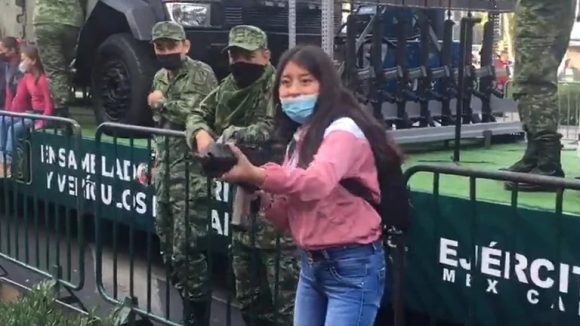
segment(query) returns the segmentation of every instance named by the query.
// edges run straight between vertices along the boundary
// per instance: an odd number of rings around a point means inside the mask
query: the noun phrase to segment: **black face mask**
[[[244,88],[248,86],[260,78],[264,72],[266,66],[252,63],[241,62],[237,62],[230,65],[230,70],[239,88]]]
[[[183,61],[180,53],[173,53],[171,54],[157,55],[157,60],[161,67],[170,70],[176,70],[182,67],[183,63]]]

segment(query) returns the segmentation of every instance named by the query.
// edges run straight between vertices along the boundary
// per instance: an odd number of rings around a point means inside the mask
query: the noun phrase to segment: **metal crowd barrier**
[[[161,245],[153,223],[160,223],[157,216],[145,226],[132,215],[125,215],[117,211],[105,211],[103,205],[97,205],[95,212],[96,256],[96,282],[99,293],[108,302],[128,308],[133,316],[131,320],[139,318],[151,320],[166,325],[179,325],[183,323],[181,314],[182,298],[172,284],[172,269],[165,264],[160,256]],[[197,243],[207,258],[207,278],[212,291],[211,306],[204,325],[231,325],[242,319],[233,308],[242,308],[241,303],[234,299],[236,281],[232,267],[236,243],[231,237],[240,231],[231,222],[231,207],[235,186],[208,179],[208,187],[204,190],[208,199],[209,209],[199,208],[207,212],[202,221],[196,221],[197,226],[204,226],[205,235],[198,238]],[[184,158],[185,169],[174,173],[170,181],[168,164],[164,165],[167,169],[162,182],[167,185],[178,180],[184,183],[183,198],[188,198],[192,187],[186,182],[191,174],[199,171],[195,160],[188,150],[176,147],[176,141],[184,138],[184,132],[111,123],[104,123],[98,127],[95,138],[96,146],[96,157],[101,157],[105,151],[115,157],[119,155],[135,163],[142,162],[142,152],[153,153],[155,145],[159,151],[168,147],[173,155]],[[280,267],[280,254],[283,248],[279,236],[274,247],[266,260],[253,247],[259,240],[250,232],[250,249],[244,253],[249,255],[249,276],[237,279],[254,286],[259,291],[252,291],[246,296],[242,296],[244,300],[264,300],[270,294],[273,299],[268,308],[274,320],[278,319],[278,279],[285,269]],[[135,175],[128,189],[132,195],[146,188],[153,194],[155,185],[150,176],[155,173],[155,160],[174,159],[166,157],[149,157],[140,168],[132,167]],[[193,230],[189,227],[194,221],[189,209],[195,202],[185,201],[183,220],[186,240],[191,238]],[[260,325],[255,305],[250,305],[245,316],[247,325]],[[111,135],[120,134],[127,135],[132,133],[157,138],[157,144],[150,138],[143,140],[131,138],[120,139]],[[156,213],[159,198],[147,198],[147,208]],[[275,265],[273,273],[265,273],[263,268],[273,260]],[[97,189],[104,185],[102,176],[97,175],[96,185]],[[264,282],[275,279],[269,290],[263,288]],[[251,229],[259,228],[253,215]],[[134,199],[131,203],[133,211],[140,203]],[[165,196],[165,192],[161,191],[155,195]],[[97,172],[101,168],[97,159]],[[263,291],[273,291],[268,294]]]
[[[62,143],[73,151],[65,159],[78,161],[78,156],[81,137],[81,128],[75,120],[63,118],[25,113],[15,113],[0,111],[0,122],[3,133],[0,137],[2,153],[0,160],[2,160],[0,184],[0,257],[17,265],[46,277],[53,278],[70,290],[78,290],[83,288],[85,280],[84,267],[85,241],[83,233],[83,219],[77,212],[82,210],[82,202],[79,196],[75,202],[65,206],[49,201],[46,188],[31,188],[33,173],[39,161],[54,165],[57,170],[59,164],[66,164],[66,161],[59,161],[58,154],[45,152],[42,146],[32,146],[32,144],[42,144],[41,140],[48,135],[61,135]],[[11,142],[13,151],[11,164],[7,163],[6,145]],[[26,125],[21,135],[15,134],[15,128],[9,128],[17,124]],[[57,176],[51,175],[55,180]]]
[[[414,222],[409,234],[392,234],[390,244],[392,298],[383,301],[391,303],[395,318],[387,313],[386,319],[396,325],[417,324],[413,312],[425,314],[430,321],[450,319],[475,323],[481,318],[483,306],[494,313],[511,316],[507,310],[486,301],[476,291],[490,290],[505,291],[489,279],[491,262],[475,258],[482,253],[456,249],[459,243],[482,247],[488,255],[497,251],[497,236],[509,243],[509,252],[527,249],[534,237],[549,245],[550,255],[559,265],[550,266],[545,260],[529,260],[552,274],[525,274],[537,287],[527,291],[528,301],[535,300],[550,276],[555,286],[549,287],[549,303],[558,304],[558,291],[574,292],[558,282],[562,274],[580,290],[580,282],[572,281],[570,272],[580,274],[580,268],[572,265],[579,257],[565,250],[562,239],[571,238],[576,219],[569,219],[564,207],[564,189],[580,191],[580,181],[506,172],[485,171],[452,166],[416,165],[404,173],[408,184],[417,173],[433,173],[433,189],[427,192],[413,191]],[[181,150],[175,150],[175,140],[184,138],[184,132],[109,123],[96,129],[95,183],[81,183],[80,191],[96,190],[98,195],[106,197],[108,186],[124,190],[118,202],[110,201],[110,207],[98,204],[94,205],[96,286],[100,296],[110,303],[128,308],[130,325],[139,318],[167,325],[181,325],[181,297],[172,284],[172,274],[161,258],[159,241],[154,228],[154,219],[142,219],[132,211],[148,211],[156,218],[157,202],[151,177],[154,164],[151,154],[155,145],[151,137],[159,137],[158,148],[171,148],[174,154],[189,157]],[[28,131],[19,143],[14,162],[27,161],[13,165],[11,177],[0,179],[0,257],[45,276],[57,279],[69,289],[79,291],[85,286],[83,216],[87,203],[78,195],[74,205],[77,214],[61,207],[63,202],[46,189],[26,187],[34,173],[45,173],[36,165],[37,161],[54,167],[57,174],[62,166],[82,161],[89,165],[90,158],[81,147],[80,126],[74,120],[23,114],[0,113],[0,117],[49,121],[51,128]],[[236,187],[210,180],[204,192],[207,196],[209,208],[200,225],[205,225],[206,236],[199,239],[198,245],[206,255],[208,264],[207,276],[213,294],[205,325],[234,325],[242,318],[237,311],[243,304],[235,299],[236,280],[232,266],[239,225],[232,225],[232,204]],[[269,300],[273,320],[280,321],[279,308],[283,303],[279,282],[282,275],[282,239],[277,237],[267,259],[255,248],[260,241],[258,217],[252,213],[247,231],[249,276],[237,278],[261,291],[252,291],[241,300]],[[488,205],[478,197],[478,185],[491,180],[538,184],[556,187],[554,216],[539,217],[519,206],[520,194],[517,189],[509,192],[508,205]],[[446,197],[442,179],[451,177],[464,178],[468,184],[468,198]],[[515,264],[525,255],[517,253],[498,274],[506,280],[521,278]],[[183,198],[187,198],[191,187],[186,181],[191,172],[197,172],[193,156],[185,162],[185,168],[176,175],[184,183]],[[75,149],[62,154],[41,144],[57,134],[62,147]],[[245,311],[246,325],[259,324],[257,306],[250,304]],[[467,288],[446,288],[451,281],[459,279],[468,265]],[[191,218],[187,200],[184,209],[185,239],[191,238]],[[152,136],[146,139],[106,136],[117,132],[124,135],[133,133]],[[84,180],[85,167],[66,172]],[[104,166],[101,157],[104,153],[118,161]],[[111,175],[123,175],[109,183],[105,179],[104,170]],[[554,308],[549,312],[552,322],[562,318]],[[538,233],[530,233],[527,228],[535,223],[540,225]],[[508,305],[522,300],[510,292]],[[500,221],[498,210],[510,217]],[[443,268],[443,280],[436,274]],[[285,255],[294,250],[285,246]],[[272,261],[275,268],[265,270]],[[537,250],[525,254],[540,255]],[[260,286],[269,283],[270,289]]]
[[[580,211],[574,204],[580,190],[580,180],[556,178],[509,172],[492,171],[444,165],[415,165],[406,170],[405,175],[408,185],[412,184],[413,175],[428,173],[433,176],[432,190],[413,191],[414,216],[413,227],[408,235],[404,271],[405,281],[398,296],[404,298],[406,315],[411,324],[433,324],[440,322],[495,325],[514,324],[577,324],[580,319],[577,308],[578,301],[574,295],[580,285],[574,274],[580,272],[580,258],[574,251]],[[505,191],[505,204],[492,203],[478,194],[478,187],[500,187],[496,181],[517,183],[513,190]],[[462,180],[467,187],[466,198],[445,194],[449,189],[443,185],[454,180]],[[517,189],[523,183],[553,187],[553,193],[536,194],[522,193]],[[547,206],[553,199],[553,208],[529,208],[542,199]],[[564,207],[565,201],[570,206],[568,211]],[[528,206],[520,205],[523,200]]]

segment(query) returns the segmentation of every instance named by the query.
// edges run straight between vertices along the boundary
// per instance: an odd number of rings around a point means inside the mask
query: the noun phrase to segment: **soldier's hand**
[[[164,97],[163,93],[161,91],[157,90],[156,90],[148,95],[148,103],[150,107],[154,107],[157,102]]]
[[[195,140],[197,145],[197,152],[199,153],[203,153],[207,147],[211,144],[215,142],[211,135],[206,131],[202,129],[197,132],[195,136]]]
[[[222,137],[224,142],[235,142],[237,141],[236,137],[239,131],[244,129],[244,127],[232,126],[231,126],[227,128],[222,132]]]

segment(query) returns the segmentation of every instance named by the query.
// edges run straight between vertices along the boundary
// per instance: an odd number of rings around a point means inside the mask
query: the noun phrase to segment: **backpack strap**
[[[370,192],[367,187],[363,185],[357,180],[354,178],[348,178],[340,180],[339,184],[347,190],[353,195],[361,198],[368,202],[381,216],[380,208],[379,210],[379,204],[374,201]]]

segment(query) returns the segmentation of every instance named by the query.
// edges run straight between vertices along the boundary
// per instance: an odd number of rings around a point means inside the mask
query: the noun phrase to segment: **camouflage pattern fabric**
[[[557,92],[558,88],[557,70],[567,50],[576,10],[576,0],[517,0],[515,15],[515,55],[514,96],[519,102],[518,107],[520,118],[525,128],[535,140],[540,140],[544,137],[553,138],[557,131],[559,115]]]
[[[274,110],[270,99],[275,76],[275,68],[271,65],[267,65],[263,75],[249,87],[238,89],[232,76],[227,76],[221,84],[204,99],[198,107],[194,109],[187,119],[186,138],[190,147],[193,149],[195,140],[194,136],[197,131],[204,129],[216,139],[221,135],[226,141],[232,139],[235,133],[236,140],[248,143],[262,143],[270,139],[273,122]],[[261,217],[257,222],[255,240],[254,246],[258,248],[275,248],[275,241],[277,233],[271,224]],[[294,246],[293,241],[285,235],[282,240],[282,246]],[[241,240],[250,246],[249,235],[243,235]]]
[[[182,26],[177,23],[170,21],[163,21],[155,24],[152,30],[152,34],[151,41],[153,42],[160,39],[168,39],[176,41],[181,41],[186,39],[186,35],[184,30]]]
[[[262,249],[252,248],[239,241],[234,241],[232,246],[233,262],[236,283],[237,299],[241,306],[241,313],[247,325],[251,325],[252,320],[257,325],[268,325],[289,326],[293,325],[293,313],[295,296],[299,273],[299,268],[295,254],[295,250],[287,248],[282,250]]]
[[[66,25],[80,28],[84,21],[84,14],[87,3],[87,0],[36,0],[35,2],[33,14],[33,24],[36,25],[46,24],[51,25]]]
[[[295,291],[299,273],[298,263],[294,255],[295,245],[291,237],[278,231],[262,216],[251,216],[252,223],[249,230],[242,227],[232,227],[233,268],[236,279],[236,296],[241,305],[244,318],[247,322],[251,319],[250,313],[255,313],[256,320],[265,323],[273,323],[273,298],[276,298],[279,325],[292,325]],[[187,119],[186,139],[191,149],[195,148],[195,135],[200,129],[204,129],[216,139],[222,136],[224,141],[233,139],[249,144],[259,144],[269,140],[273,126],[274,107],[271,99],[275,76],[275,68],[269,63],[260,78],[247,87],[240,89],[231,74],[224,79],[218,88],[211,92]],[[232,29],[228,46],[236,46],[252,50],[265,48],[267,39],[265,33],[253,26],[241,25]],[[280,252],[279,267],[276,263],[276,252]],[[277,287],[274,277],[277,270],[279,274]],[[260,282],[251,282],[252,278]]]
[[[187,118],[186,140],[191,148],[195,147],[195,134],[201,129],[205,129],[215,140],[225,132],[224,136],[226,140],[232,137],[235,130],[249,142],[253,139],[257,142],[270,138],[270,133],[273,123],[273,117],[274,111],[270,97],[275,75],[275,68],[269,63],[265,68],[263,75],[249,87],[239,89],[231,74],[226,77],[219,86],[210,93],[193,111]]]
[[[209,293],[207,264],[205,256],[199,250],[199,238],[205,236],[209,223],[207,216],[208,209],[207,198],[207,179],[201,176],[201,167],[194,160],[184,138],[156,136],[155,141],[155,153],[156,157],[154,179],[157,201],[156,231],[160,239],[163,259],[170,266],[172,282],[184,299],[191,301],[203,301]],[[175,74],[175,78],[170,78],[168,70],[162,69],[154,76],[152,89],[161,91],[164,96],[152,109],[155,126],[160,128],[184,131],[185,121],[192,108],[198,106],[201,99],[217,86],[217,80],[213,71],[207,64],[187,58],[182,67]]]
[[[72,86],[71,75],[69,67],[75,56],[77,41],[80,28],[70,25],[54,23],[54,24],[46,24],[34,25],[34,31],[36,35],[39,55],[46,73],[51,94],[56,108],[62,108],[67,106],[72,96]]]
[[[238,47],[244,49],[248,51],[255,51],[259,49],[267,49],[267,36],[264,31],[257,27],[249,25],[237,25],[230,30],[229,35],[228,45],[226,49],[233,47]]]

